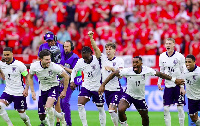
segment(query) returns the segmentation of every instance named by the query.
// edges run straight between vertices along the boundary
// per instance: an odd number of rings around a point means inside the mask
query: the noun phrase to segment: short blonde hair
[[[105,48],[110,47],[114,49],[115,51],[116,49],[116,44],[111,42],[108,42],[105,46]]]
[[[166,41],[170,41],[174,43],[175,43],[175,40],[172,38],[167,38]]]

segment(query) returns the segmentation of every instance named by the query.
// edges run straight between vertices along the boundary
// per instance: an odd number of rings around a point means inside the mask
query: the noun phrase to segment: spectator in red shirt
[[[6,15],[7,10],[7,6],[5,2],[5,0],[1,0],[0,5],[0,19],[4,18]]]
[[[23,4],[24,6],[23,1],[24,0],[10,0],[10,1],[12,8],[16,11],[24,9],[23,8]]]
[[[37,2],[38,5],[39,3],[39,10],[45,12],[43,11],[47,11],[49,2],[49,0],[36,0]]]
[[[194,55],[195,57],[199,56],[200,52],[200,32],[194,35],[194,39],[191,43],[190,46],[189,50],[190,48],[189,52],[190,50],[190,54]]]
[[[19,41],[15,41],[14,43],[13,54],[22,54],[22,49]]]
[[[184,56],[187,56],[189,53],[189,49],[191,40],[189,35],[187,34],[185,35],[184,36],[184,41],[183,42],[184,46],[183,44],[184,50]]]
[[[8,47],[14,48],[15,46],[15,44],[18,40],[19,42],[19,35],[16,28],[14,26],[11,31],[11,33],[7,34],[6,37],[8,41]]]
[[[74,18],[75,22],[77,22],[78,29],[81,27],[85,27],[87,24],[89,20],[90,9],[89,8],[85,3],[84,0],[80,0],[78,5],[77,6],[75,14],[75,20]]]
[[[147,43],[145,46],[146,50],[146,55],[156,55],[157,53],[157,41],[155,40],[153,40],[153,35],[154,34],[150,33],[148,42]]]
[[[54,11],[57,15],[57,26],[60,27],[60,25],[64,23],[64,15],[65,17],[67,13],[66,12],[66,8],[63,4],[62,2],[58,2],[58,5],[56,7],[52,7],[55,9],[53,9]]]
[[[100,11],[99,6],[99,2],[96,1],[96,3],[95,1],[91,10],[91,21],[94,27],[95,28],[96,28],[96,24],[99,20],[100,18],[100,16],[99,9]]]
[[[100,0],[100,4],[101,4],[99,9],[98,12],[100,13],[100,17],[102,17],[105,21],[109,22],[110,16],[109,18],[109,14],[111,10],[109,5],[109,1],[107,0]]]
[[[6,45],[5,41],[0,41],[0,55],[4,54],[3,53],[3,49],[7,46]]]
[[[33,38],[32,32],[31,32],[29,27],[26,27],[25,30],[25,32],[23,36],[21,38],[20,36],[21,43],[22,41],[22,46],[23,50],[29,46],[31,45]]]

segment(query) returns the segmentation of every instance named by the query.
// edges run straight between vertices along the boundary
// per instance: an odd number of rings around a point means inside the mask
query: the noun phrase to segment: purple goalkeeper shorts
[[[134,103],[135,108],[138,110],[147,110],[148,108],[147,104],[146,103],[145,99],[139,100],[132,97],[126,93],[123,93],[123,95],[121,99],[122,99],[126,100],[129,104],[130,107],[132,103],[133,105]]]
[[[189,113],[190,115],[194,115],[196,112],[200,111],[200,100],[196,100],[188,99],[188,105]]]
[[[81,90],[78,96],[78,97],[82,96],[86,98],[89,98],[89,100],[92,96],[92,101],[97,105],[103,105],[104,103],[104,96],[103,95],[99,95],[97,91],[92,91],[88,90],[84,87],[81,87]]]
[[[20,111],[28,109],[27,108],[26,97],[22,96],[18,96],[10,95],[5,92],[4,91],[0,98],[1,99],[2,99],[8,102],[8,104],[12,104],[10,103],[14,102],[14,108],[17,110],[22,110]]]
[[[106,90],[104,91],[105,95],[106,103],[109,108],[110,103],[111,104],[118,106],[120,100],[122,96],[122,92],[120,91],[108,91]]]
[[[164,106],[166,106],[171,105],[177,103],[175,104],[181,105],[185,105],[185,96],[181,95],[180,92],[180,86],[177,85],[174,87],[169,88],[165,87],[164,92],[163,98],[163,102]]]
[[[41,91],[41,96],[39,96],[38,107],[38,114],[45,114],[45,107],[48,97],[56,99],[55,100],[54,106],[56,104],[59,94],[59,86],[54,86],[56,87],[53,87],[50,89],[46,91]]]

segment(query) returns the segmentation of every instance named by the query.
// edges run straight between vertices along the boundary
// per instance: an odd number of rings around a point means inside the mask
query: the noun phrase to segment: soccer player
[[[198,111],[200,111],[200,96],[199,92],[200,88],[200,67],[195,64],[196,59],[195,58],[193,55],[187,55],[186,58],[185,62],[187,70],[184,73],[186,89],[186,92],[188,100],[188,104],[189,114],[192,121],[195,122],[196,126],[200,126],[200,118],[198,116]]]
[[[145,126],[149,126],[149,122],[148,109],[145,99],[145,85],[146,79],[150,76],[154,75],[162,78],[165,79],[174,81],[177,84],[184,84],[184,80],[182,79],[177,79],[173,77],[167,75],[163,73],[155,71],[155,70],[146,66],[142,66],[142,58],[138,56],[137,56],[133,58],[133,66],[134,67],[121,69],[111,73],[102,84],[98,91],[100,95],[101,94],[103,93],[105,89],[105,85],[112,79],[116,76],[121,77],[125,76],[127,79],[127,88],[120,101],[118,107],[119,118],[120,120],[121,126],[127,126],[127,118],[125,113],[126,109],[130,107],[132,103],[133,103],[136,108],[141,116],[142,118],[142,125]]]
[[[167,80],[165,80],[165,88],[163,97],[164,111],[164,118],[166,126],[171,126],[171,118],[169,110],[170,109],[170,105],[177,104],[178,114],[179,118],[179,122],[180,126],[184,126],[185,113],[184,112],[183,107],[185,104],[185,98],[184,96],[185,92],[184,85],[178,86],[180,85],[176,85],[174,82]],[[180,53],[176,51],[175,50],[175,40],[172,38],[167,38],[165,41],[165,47],[167,51],[162,53],[159,58],[160,73],[161,72],[174,77],[181,78],[185,67],[185,57]],[[162,80],[160,77],[158,81],[158,86],[159,90],[163,90],[163,88],[161,88],[161,84]]]
[[[56,64],[53,62],[51,62],[51,55],[50,51],[45,49],[46,50],[42,50],[39,54],[39,57],[40,61],[37,61],[31,64],[30,69],[30,73],[29,80],[32,96],[33,100],[36,100],[36,97],[33,85],[33,75],[36,74],[40,82],[40,84],[39,88],[40,92],[38,104],[38,111],[42,124],[48,123],[45,119],[47,113],[47,115],[49,123],[48,125],[50,126],[54,126],[54,115],[58,118],[59,118],[63,126],[66,126],[65,117],[64,118],[64,113],[60,113],[58,112],[53,108],[54,102],[56,102],[58,98],[59,87],[59,83],[57,79],[57,75],[59,75],[62,77],[64,77],[64,88],[60,95],[60,98],[64,98],[66,95],[67,88],[69,81],[69,77],[63,68],[57,64]]]
[[[5,75],[6,85],[5,89],[3,93],[0,98],[0,115],[3,119],[3,120],[7,122],[8,126],[13,126],[12,122],[11,122],[5,109],[6,107],[7,106],[13,102],[14,102],[14,107],[18,112],[20,116],[20,117],[24,122],[26,126],[31,126],[30,120],[25,111],[27,108],[26,98],[28,95],[28,91],[29,85],[28,87],[28,83],[26,80],[26,86],[24,90],[24,83],[22,80],[22,76],[24,76],[27,81],[27,78],[28,74],[26,66],[21,62],[17,60],[13,57],[12,48],[8,47],[5,47],[3,51],[3,57],[5,61],[6,62],[1,62],[0,69],[0,73],[2,73]]]
[[[73,42],[70,40],[66,40],[68,41],[64,42],[63,47],[64,45],[64,55],[63,53],[62,58],[60,64],[69,75],[72,73],[72,70],[77,62],[79,58],[74,52],[73,54],[74,47]],[[67,123],[68,126],[71,126],[72,125],[71,118],[71,113],[70,106],[69,102],[72,94],[73,92],[73,90],[69,87],[71,86],[68,86],[66,94],[66,97],[65,98],[60,100],[62,110],[65,114],[65,119]],[[81,72],[80,70],[79,74]]]
[[[58,43],[57,38],[56,34],[55,36],[53,32],[49,31],[44,35],[44,40],[48,43],[41,44],[43,45],[40,45],[38,53],[38,58],[39,56],[40,51],[45,50],[43,49],[47,49],[50,50],[51,54],[51,61],[55,63],[60,64],[61,58],[64,51],[63,46],[62,44]],[[60,98],[58,96],[58,101],[55,107],[56,111],[61,112],[60,102]],[[57,117],[57,121],[56,126],[60,126],[60,122],[58,118]]]
[[[99,95],[98,92],[98,90],[101,84],[100,82],[101,78],[101,74],[99,62],[95,55],[92,55],[92,51],[91,48],[86,46],[87,47],[83,47],[82,52],[82,58],[78,60],[75,66],[72,71],[71,76],[71,82],[70,87],[74,90],[76,86],[75,87],[74,79],[76,75],[77,71],[81,70],[82,72],[83,70],[84,77],[84,81],[82,84],[81,90],[78,96],[78,110],[80,118],[82,122],[83,126],[88,126],[86,116],[86,112],[84,107],[85,105],[90,99],[92,96],[93,101],[96,105],[98,109],[99,113],[99,117],[100,123],[101,126],[105,126],[106,124],[106,114],[104,108],[104,99],[103,95]]]
[[[95,34],[91,31],[89,31],[88,34],[89,37],[93,48],[95,52],[96,57],[101,60],[101,66],[102,80],[104,81],[110,74],[116,70],[119,70],[120,68],[124,68],[124,63],[123,59],[116,57],[115,56],[116,47],[115,43],[107,43],[105,46],[106,51],[106,55],[103,54],[97,46],[93,38],[93,34]],[[121,98],[121,88],[117,77],[115,77],[106,85],[105,90],[105,96],[107,105],[111,116],[111,120],[112,120],[115,126],[118,126],[118,122],[117,107]]]

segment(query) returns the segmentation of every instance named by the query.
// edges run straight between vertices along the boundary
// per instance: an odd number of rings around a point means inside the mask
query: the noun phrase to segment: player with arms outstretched
[[[132,103],[135,106],[142,118],[142,125],[145,126],[149,126],[149,122],[148,109],[145,99],[145,83],[148,76],[156,76],[160,77],[164,79],[172,80],[173,81],[177,84],[184,84],[184,80],[182,79],[177,79],[173,77],[167,75],[160,72],[158,72],[151,68],[146,66],[142,66],[142,58],[138,56],[137,56],[133,58],[133,66],[134,67],[121,69],[111,73],[102,84],[98,91],[100,95],[101,94],[103,93],[105,89],[105,85],[112,79],[116,76],[121,77],[119,76],[123,77],[123,76],[127,78],[127,88],[120,101],[118,107],[119,117],[121,125],[122,126],[127,126],[127,118],[125,113],[126,109],[130,107]]]

